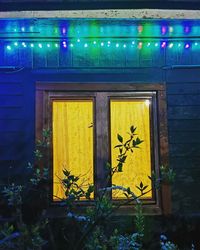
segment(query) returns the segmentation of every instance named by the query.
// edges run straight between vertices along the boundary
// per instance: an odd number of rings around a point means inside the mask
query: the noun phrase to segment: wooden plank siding
[[[30,105],[28,100],[30,95],[27,90],[26,78],[24,73],[16,74],[0,74],[0,164],[1,178],[8,178],[9,174],[11,179],[15,175],[21,175],[21,173],[25,173],[25,166],[27,166],[28,161],[32,160],[33,144],[32,139],[35,131],[30,132],[31,127],[29,116],[31,109],[30,110],[31,105]],[[28,144],[30,140],[32,143]],[[32,152],[28,153],[30,149]],[[30,86],[27,87],[30,89]]]
[[[175,69],[167,71],[166,77],[168,97],[168,125],[170,148],[170,163],[177,173],[176,181],[174,187],[175,190],[174,195],[174,200],[179,199],[179,202],[173,204],[176,210],[182,208],[182,213],[186,212],[191,207],[197,211],[200,204],[199,200],[195,198],[198,197],[198,191],[197,184],[200,177],[200,125],[200,77],[199,69]]]
[[[32,53],[31,51],[26,54],[21,51],[15,55],[15,59],[12,59],[11,55],[3,54],[3,59],[0,65],[22,67],[21,71],[6,73],[0,72],[0,171],[5,178],[9,171],[9,167],[13,165],[12,173],[19,174],[25,170],[27,162],[33,160],[33,155],[35,135],[35,82],[61,82],[82,83],[89,82],[93,84],[114,82],[119,83],[130,82],[139,84],[146,83],[166,82],[167,94],[168,122],[170,162],[170,166],[174,168],[177,173],[176,181],[174,187],[173,206],[174,212],[181,208],[184,213],[197,213],[200,207],[200,203],[197,199],[200,174],[200,68],[188,69],[188,65],[197,65],[199,62],[199,57],[191,51],[188,53],[182,53],[174,51],[166,53],[161,53],[146,55],[139,51],[137,51],[134,58],[126,52],[120,54],[108,54],[104,53],[92,58],[87,51],[83,53],[75,54],[73,52],[67,53],[60,52],[56,54],[50,53]],[[169,69],[174,65],[183,65],[184,67],[177,69]],[[169,66],[167,70],[164,66]]]

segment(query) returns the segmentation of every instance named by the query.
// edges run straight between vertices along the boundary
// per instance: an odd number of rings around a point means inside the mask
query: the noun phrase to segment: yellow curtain
[[[93,114],[93,100],[57,100],[53,102],[53,113],[52,117],[53,123],[53,188],[53,199],[56,200],[59,198],[64,198],[64,191],[60,181],[64,178],[63,169],[67,169],[73,174],[80,177],[79,183],[83,189],[86,189],[88,185],[93,183]]]
[[[150,111],[149,102],[144,100],[116,100],[112,99],[110,103],[111,135],[111,150],[112,166],[118,165],[116,160],[119,153],[119,149],[113,147],[119,144],[117,137],[117,133],[124,137],[124,141],[129,138],[127,132],[129,132],[131,125],[137,126],[136,132],[138,137],[142,140],[144,140],[144,142],[140,144],[140,149],[134,149],[134,153],[128,153],[126,161],[123,168],[123,172],[114,174],[112,180],[113,184],[131,188],[131,190],[137,195],[141,195],[140,191],[136,187],[136,185],[139,186],[141,181],[142,181],[144,185],[148,185],[148,188],[144,191],[151,190],[151,182],[148,177],[151,175],[151,169],[150,138]],[[123,192],[117,191],[113,191],[113,198],[125,198]],[[144,198],[152,198],[152,192],[150,192],[142,197]]]

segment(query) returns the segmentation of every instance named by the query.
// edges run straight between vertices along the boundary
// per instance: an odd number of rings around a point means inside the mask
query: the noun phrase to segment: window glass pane
[[[119,149],[113,147],[119,144],[119,142],[117,138],[117,134],[120,134],[124,139],[124,143],[129,137],[128,133],[132,125],[137,128],[135,133],[138,134],[135,136],[145,141],[140,144],[139,148],[135,148],[133,153],[129,152],[125,163],[123,167],[123,172],[115,173],[112,179],[113,184],[131,188],[131,190],[137,195],[141,195],[140,191],[136,187],[136,185],[139,186],[141,181],[142,181],[144,185],[148,185],[148,188],[144,191],[151,190],[151,182],[148,177],[151,175],[151,163],[150,140],[150,105],[149,101],[133,99],[119,100],[113,99],[110,103],[111,134],[111,158],[112,166],[116,166],[117,162],[116,160],[119,153]],[[123,192],[117,191],[113,191],[112,198],[125,198]],[[152,198],[152,191],[143,196],[143,198]]]
[[[69,170],[73,174],[81,177],[79,181],[83,189],[86,189],[88,185],[93,183],[93,114],[93,100],[63,100],[61,101],[53,101],[53,170],[53,192],[54,200],[56,200],[56,197],[63,198],[64,194],[62,186],[60,181],[64,176],[62,171],[65,169]]]

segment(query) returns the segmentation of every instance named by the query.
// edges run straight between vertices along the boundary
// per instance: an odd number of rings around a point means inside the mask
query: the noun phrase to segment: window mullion
[[[96,162],[95,167],[95,171],[96,193],[99,188],[102,188],[108,185],[109,178],[108,171],[107,169],[106,171],[106,163],[108,162],[109,158],[109,136],[108,132],[109,128],[108,120],[109,102],[108,104],[107,94],[104,92],[96,92],[96,105],[95,110],[96,110],[95,114],[96,122],[96,149],[95,147],[96,155],[95,160]]]

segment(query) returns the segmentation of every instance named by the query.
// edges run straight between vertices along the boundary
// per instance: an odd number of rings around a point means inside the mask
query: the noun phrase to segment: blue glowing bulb
[[[104,45],[104,43],[102,41],[101,44],[102,48]]]
[[[77,39],[78,44],[80,41],[80,39]]]
[[[155,43],[155,47],[158,47],[158,43]]]
[[[42,48],[42,44],[40,42],[38,45],[39,48]]]
[[[117,49],[119,46],[118,42],[116,45]]]
[[[87,48],[88,46],[87,42],[86,44],[85,42],[84,47]]]
[[[32,42],[30,45],[33,49],[34,45]]]
[[[5,48],[7,48],[7,50],[11,50],[11,46],[9,45]]]
[[[13,44],[16,46],[18,46],[18,43],[16,42]]]
[[[47,47],[50,48],[50,44],[47,44]]]
[[[127,47],[125,43],[123,46],[123,48],[126,48]]]
[[[23,33],[25,31],[25,27],[22,27],[21,30]]]

